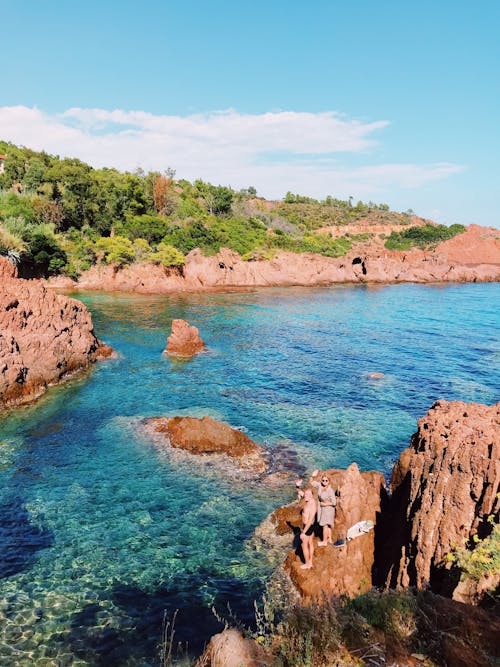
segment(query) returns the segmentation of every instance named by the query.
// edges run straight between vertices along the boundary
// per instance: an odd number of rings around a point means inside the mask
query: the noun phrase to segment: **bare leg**
[[[323,540],[318,542],[318,546],[322,547],[327,545],[327,530],[328,526],[324,525],[323,528],[322,535],[323,533]]]
[[[302,541],[302,548],[304,556],[305,564],[301,565],[301,569],[310,569],[312,566],[313,544],[313,536],[305,536]]]
[[[314,537],[312,536],[308,539],[310,540],[309,547],[309,568],[312,568],[313,564],[314,544]]]

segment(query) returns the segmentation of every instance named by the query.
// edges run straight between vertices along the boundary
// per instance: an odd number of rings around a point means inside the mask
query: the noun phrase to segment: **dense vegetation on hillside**
[[[75,158],[60,158],[0,141],[0,154],[7,154],[0,178],[0,252],[19,264],[24,275],[45,276],[62,273],[75,277],[96,262],[122,265],[137,261],[151,261],[166,266],[181,267],[187,254],[196,247],[209,256],[224,246],[239,253],[246,260],[271,258],[277,251],[312,252],[331,257],[341,256],[349,250],[354,240],[351,236],[317,232],[323,227],[352,223],[371,215],[396,224],[409,225],[411,214],[390,213],[388,205],[339,200],[332,197],[320,201],[288,192],[282,202],[268,202],[258,197],[254,187],[239,191],[197,180],[193,183],[176,179],[174,170],[146,173],[139,169],[133,173],[106,168],[95,169]]]
[[[465,232],[465,227],[459,224],[455,224],[448,227],[444,225],[435,225],[427,224],[420,226],[407,228],[397,232],[393,231],[385,243],[385,247],[392,250],[408,250],[413,247],[426,248],[430,248],[461,233]]]

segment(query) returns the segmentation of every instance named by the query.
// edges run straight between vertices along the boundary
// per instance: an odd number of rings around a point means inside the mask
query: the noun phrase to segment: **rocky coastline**
[[[224,247],[216,255],[205,257],[199,249],[190,251],[182,268],[169,268],[149,263],[137,263],[121,268],[110,265],[96,265],[83,272],[77,281],[61,276],[49,279],[48,286],[66,290],[92,290],[133,292],[147,294],[159,294],[177,292],[191,292],[264,287],[299,286],[323,286],[341,283],[404,283],[497,282],[500,278],[500,231],[471,224],[465,233],[439,244],[432,250],[413,249],[408,251],[387,250],[378,236],[362,241],[357,241],[345,256],[334,258],[308,253],[278,252],[271,260],[259,259],[244,261],[239,254]]]
[[[66,296],[56,294],[50,290],[39,280],[24,280],[17,278],[15,267],[7,260],[0,257],[0,410],[33,401],[47,391],[49,386],[57,384],[86,369],[97,360],[113,356],[113,350],[97,338],[88,309],[80,302]]]
[[[319,631],[324,645],[327,632],[338,633],[327,657],[322,646],[309,646],[310,665],[383,665],[449,665],[453,667],[490,667],[500,657],[497,639],[500,626],[497,609],[493,608],[500,584],[499,561],[484,559],[481,575],[472,574],[455,557],[460,552],[469,556],[484,542],[496,536],[500,514],[500,403],[490,406],[440,400],[431,406],[427,414],[418,421],[418,429],[394,466],[390,487],[386,487],[382,474],[374,472],[360,473],[355,463],[346,470],[326,470],[339,496],[333,539],[345,538],[348,527],[361,520],[373,520],[376,528],[338,547],[316,548],[313,570],[301,569],[301,551],[296,538],[301,526],[301,499],[275,510],[257,530],[261,549],[274,549],[281,553],[280,576],[285,576],[300,599],[297,603],[290,594],[281,622],[270,635],[253,642],[231,628],[214,637],[196,665],[218,667],[228,664],[251,666],[293,664],[282,659],[284,642],[298,641],[289,628],[295,622],[294,632],[307,632],[314,645],[314,633]],[[395,617],[369,624],[361,614],[363,604]],[[347,615],[349,624],[359,626],[355,635],[341,628]],[[375,662],[358,661],[370,645]],[[315,628],[315,623],[330,623],[331,627]],[[272,586],[267,590],[272,599]]]

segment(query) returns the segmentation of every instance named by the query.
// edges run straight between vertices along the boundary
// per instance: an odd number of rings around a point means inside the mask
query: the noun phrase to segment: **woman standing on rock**
[[[301,569],[311,569],[313,565],[314,544],[313,540],[314,536],[314,526],[317,508],[315,500],[311,489],[306,489],[303,494],[305,503],[302,512],[302,529],[300,536],[305,563],[301,565]]]
[[[333,543],[332,536],[332,529],[334,524],[336,501],[336,495],[334,490],[330,483],[330,479],[326,474],[322,474],[320,483],[314,480],[320,471],[316,470],[312,472],[311,485],[317,488],[318,492],[318,512],[317,516],[318,524],[322,527],[323,535],[323,540],[318,542],[318,546],[325,546]]]

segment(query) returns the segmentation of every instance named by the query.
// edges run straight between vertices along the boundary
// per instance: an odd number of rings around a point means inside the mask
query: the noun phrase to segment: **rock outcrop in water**
[[[161,434],[168,445],[174,448],[183,450],[197,456],[210,455],[224,455],[235,461],[240,468],[250,471],[254,474],[263,473],[267,468],[267,462],[264,450],[241,431],[232,428],[226,424],[206,416],[200,419],[192,417],[154,418],[144,419],[144,425],[147,431],[153,434]]]
[[[375,532],[368,533],[340,548],[316,547],[313,570],[301,570],[296,551],[289,551],[283,569],[301,596],[301,605],[292,596],[282,604],[284,619],[267,640],[267,650],[262,663],[280,664],[280,656],[292,656],[298,663],[355,665],[368,655],[374,665],[391,664],[417,667],[431,664],[446,667],[494,667],[500,656],[498,640],[500,624],[495,613],[437,595],[435,591],[457,598],[456,578],[451,577],[453,565],[447,554],[466,543],[469,548],[474,548],[473,535],[483,536],[499,518],[500,428],[500,403],[492,406],[438,401],[418,423],[418,430],[394,467],[392,479],[392,498],[387,495],[380,473],[360,473],[354,463],[346,470],[327,470],[334,487],[340,490],[333,538],[345,537],[346,528],[362,519],[372,519],[376,525]],[[289,546],[301,523],[301,502],[295,502],[274,511],[256,532],[264,550],[276,547],[283,552],[287,535]],[[216,653],[208,652],[198,662],[199,666],[221,667],[226,664]],[[343,595],[352,597],[364,592],[352,606],[330,601]],[[375,583],[393,585],[400,590],[371,590],[373,573]],[[478,602],[480,596],[469,595],[468,601]],[[498,578],[489,581],[490,588],[498,584]],[[245,651],[253,648],[246,639]]]
[[[424,417],[418,420],[418,430],[412,437],[410,447],[402,453],[393,470],[391,486],[392,496],[388,496],[381,473],[360,473],[354,463],[346,470],[328,470],[333,487],[339,489],[333,539],[345,538],[347,529],[359,521],[367,519],[375,523],[375,532],[368,533],[339,548],[316,548],[313,570],[300,570],[300,551],[290,551],[286,559],[285,568],[302,597],[306,599],[317,599],[323,594],[353,596],[372,587],[372,583],[400,588],[412,586],[451,596],[462,601],[478,601],[485,590],[494,590],[500,582],[500,572],[493,570],[474,583],[461,581],[454,554],[457,550],[474,548],[476,541],[488,536],[499,518],[500,502],[500,403],[491,406],[442,401],[435,403]],[[270,517],[277,535],[288,534],[291,538],[301,525],[300,503],[293,503],[275,511]]]
[[[451,555],[456,549],[474,545],[473,535],[482,538],[491,531],[491,518],[498,520],[500,505],[500,403],[490,406],[440,400],[435,403],[424,417],[418,420],[418,430],[413,436],[409,448],[402,453],[394,468],[391,483],[392,497],[383,513],[381,563],[385,570],[385,582],[391,586],[424,588],[429,586],[434,591],[452,595],[457,583],[457,572]],[[494,589],[500,581],[500,572],[489,582],[489,587]]]
[[[315,548],[313,570],[301,570],[300,547],[288,553],[284,567],[302,597],[309,600],[317,600],[325,596],[356,595],[372,588],[372,573],[375,558],[374,543],[374,531],[370,531],[338,548],[330,546]],[[338,499],[332,540],[345,539],[348,529],[356,523],[367,520],[377,523],[385,485],[382,474],[375,472],[360,472],[357,466],[354,462],[347,470],[332,469],[324,472],[329,476],[333,488],[338,491]],[[295,503],[275,510],[271,516],[277,535],[300,533],[302,503]]]
[[[500,230],[471,225],[466,232],[439,244],[432,250],[391,251],[384,248],[384,240],[375,234],[368,240],[355,242],[354,246],[345,256],[333,258],[307,253],[278,252],[272,260],[244,261],[236,252],[223,248],[215,256],[205,257],[199,249],[189,252],[182,272],[148,263],[136,264],[120,269],[112,266],[97,265],[82,274],[74,287],[88,290],[129,291],[144,293],[163,293],[266,286],[310,286],[340,283],[455,282],[498,281],[500,277]],[[67,280],[58,277],[50,283],[68,289]]]
[[[6,260],[0,257],[0,409],[28,402],[43,394],[49,385],[55,384],[77,371],[87,368],[94,361],[111,355],[113,351],[96,337],[89,312],[83,304],[76,300],[56,294],[46,288],[41,281],[28,281],[15,278],[15,268]]]
[[[190,324],[182,319],[172,319],[172,332],[168,339],[165,354],[174,356],[187,358],[191,357],[205,349],[205,345],[199,334],[198,328]]]

